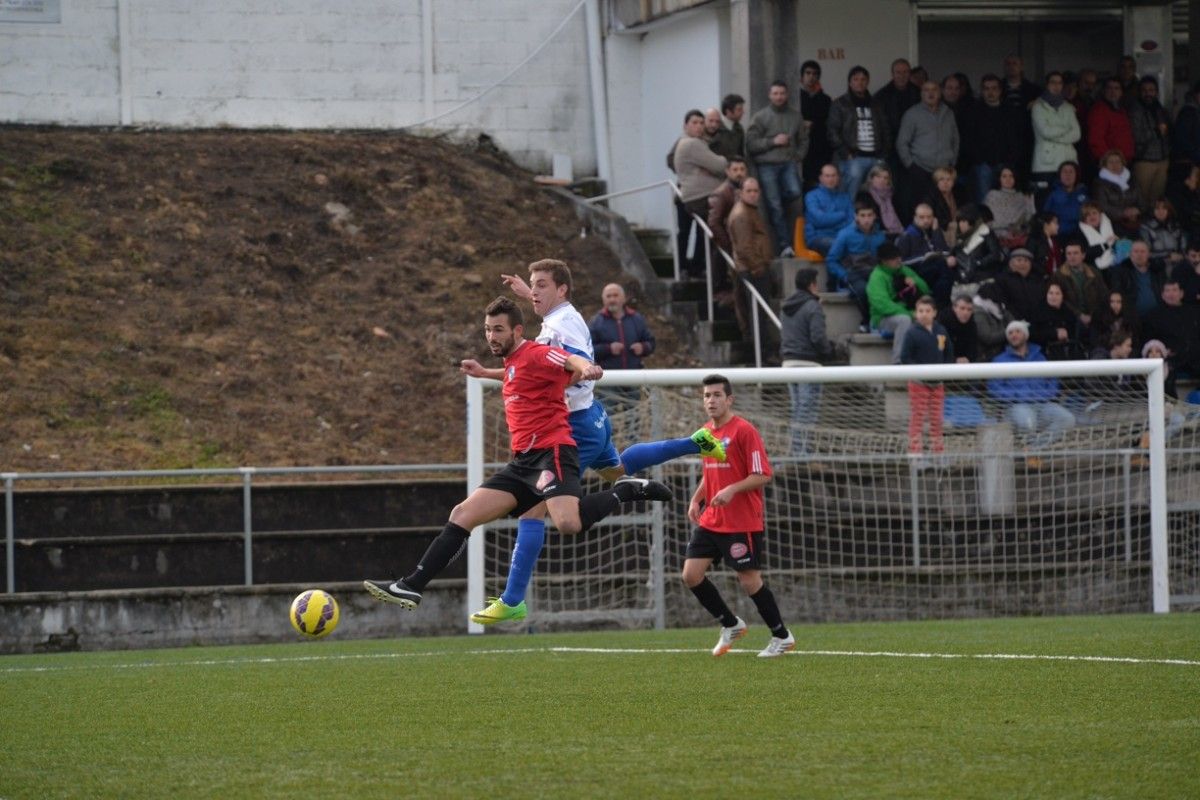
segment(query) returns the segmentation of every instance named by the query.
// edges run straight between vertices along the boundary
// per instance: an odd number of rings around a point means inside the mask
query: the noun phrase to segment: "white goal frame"
[[[1156,358],[1111,360],[887,366],[787,368],[742,368],[722,367],[663,370],[655,369],[608,371],[598,383],[600,387],[698,386],[704,377],[718,372],[735,384],[780,383],[780,378],[801,383],[882,383],[887,382],[984,380],[1000,378],[1095,378],[1138,375],[1146,379],[1147,391],[1152,608],[1155,613],[1169,613],[1167,469],[1165,453],[1164,388],[1164,363]],[[468,377],[466,386],[467,412],[467,492],[479,486],[485,478],[484,448],[485,426],[484,415],[485,387],[498,388],[498,381]],[[468,612],[483,606],[485,598],[485,525],[474,529],[468,543]],[[469,633],[482,633],[485,627],[469,622]],[[696,423],[702,422],[699,408]]]

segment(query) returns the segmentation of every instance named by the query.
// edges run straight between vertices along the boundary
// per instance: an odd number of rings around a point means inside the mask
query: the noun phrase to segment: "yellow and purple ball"
[[[338,624],[340,611],[336,600],[328,593],[319,589],[310,589],[299,594],[292,602],[289,616],[292,626],[302,635],[313,638],[321,638],[332,632]]]

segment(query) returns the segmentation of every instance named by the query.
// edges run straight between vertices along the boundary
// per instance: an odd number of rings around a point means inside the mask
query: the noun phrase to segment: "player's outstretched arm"
[[[577,383],[581,381],[598,380],[603,374],[603,370],[599,365],[595,364],[580,356],[572,354],[568,358],[566,362],[566,369],[572,373],[571,383]]]
[[[465,359],[460,362],[460,372],[472,377],[481,378],[489,378],[502,381],[504,377],[504,370],[501,368],[488,368],[484,367],[477,361],[473,359]]]
[[[530,300],[532,296],[532,290],[521,276],[513,274],[501,274],[502,280],[516,296],[525,300]]]

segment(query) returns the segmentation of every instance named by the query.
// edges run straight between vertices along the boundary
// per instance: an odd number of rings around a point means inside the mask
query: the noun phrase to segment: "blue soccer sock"
[[[687,455],[700,454],[700,446],[689,437],[684,438],[634,444],[624,450],[620,455],[621,462],[627,475],[633,475],[647,468]]]
[[[516,540],[513,551],[506,587],[500,598],[502,602],[511,607],[519,604],[523,601],[537,561],[545,540],[545,522],[541,519],[519,519]]]

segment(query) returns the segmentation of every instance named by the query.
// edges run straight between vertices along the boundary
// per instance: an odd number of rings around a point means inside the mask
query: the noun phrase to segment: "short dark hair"
[[[1087,245],[1086,240],[1078,238],[1069,238],[1063,245],[1063,252],[1065,253],[1066,249],[1072,247],[1072,246],[1079,247],[1082,252],[1086,254],[1087,250]]]
[[[821,68],[818,62],[810,59],[803,62],[801,66],[801,74],[810,69],[814,70],[819,77],[821,74]]]
[[[855,214],[862,210],[870,210],[878,215],[879,211],[878,207],[874,200],[868,194],[860,192],[854,199],[853,206]]]
[[[744,164],[748,164],[745,158],[738,155],[732,155],[727,158],[729,164],[739,163]]]
[[[549,272],[556,287],[565,285],[567,289],[566,296],[570,299],[573,287],[573,281],[570,269],[565,262],[555,259],[542,259],[529,264],[528,270],[530,274],[537,272]]]
[[[714,373],[706,376],[702,379],[702,385],[706,387],[711,385],[722,384],[725,393],[728,397],[733,395],[731,383],[727,377]]]
[[[880,245],[877,251],[877,258],[879,262],[889,261],[894,259],[901,258],[901,254],[899,249],[894,245],[886,243]]]
[[[1150,74],[1146,74],[1141,77],[1139,81],[1139,85],[1144,84],[1153,84],[1157,88],[1160,86],[1156,77]]]
[[[1121,81],[1118,77],[1114,76],[1110,76],[1104,80],[1104,88],[1107,88],[1108,84],[1112,83],[1116,83],[1118,86],[1123,88]]]
[[[784,88],[786,90],[789,88],[787,83],[780,79],[776,79],[770,84],[770,88],[773,88],[777,86]]]
[[[907,66],[911,69],[912,67],[910,62],[905,58],[901,57],[897,58],[891,62],[890,68],[894,69],[895,66],[902,63]]]
[[[1003,82],[999,76],[993,73],[986,73],[980,78],[980,87],[989,82],[994,82],[1002,86]]]
[[[794,278],[795,289],[806,289],[819,279],[819,271],[811,268],[803,268],[796,272]]]
[[[860,73],[865,75],[869,80],[870,76],[869,70],[860,65],[854,65],[848,72],[847,79],[848,83],[855,75]]]
[[[733,111],[739,105],[745,105],[745,100],[741,95],[734,93],[726,95],[721,102],[721,112],[727,116],[729,112]]]
[[[1052,71],[1047,73],[1046,73],[1043,79],[1043,84],[1048,85],[1051,78],[1057,76],[1061,80],[1065,81],[1063,73],[1058,71]]]
[[[936,303],[933,297],[929,295],[923,295],[915,301],[914,307],[924,305],[932,307],[936,310]]]
[[[685,126],[689,122],[691,118],[696,117],[704,118],[704,114],[698,109],[693,109],[688,110],[685,114],[685,120],[684,118]]]
[[[1122,328],[1111,333],[1107,340],[1107,346],[1111,349],[1123,343],[1124,341],[1133,339],[1133,334],[1129,331]]]
[[[515,327],[519,325],[523,325],[523,314],[519,306],[510,298],[503,296],[499,296],[489,303],[485,310],[485,316],[490,317],[503,315],[507,316],[510,327]]]

